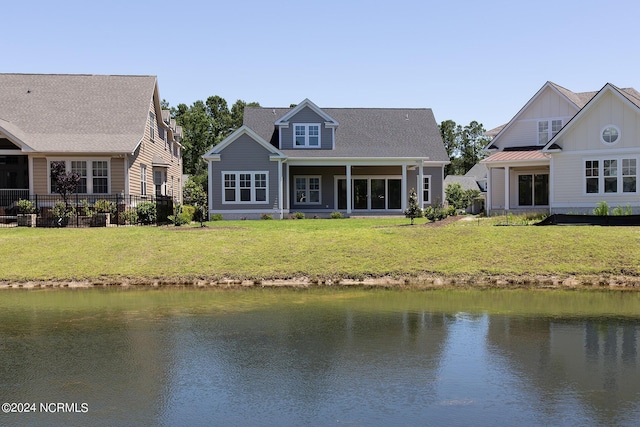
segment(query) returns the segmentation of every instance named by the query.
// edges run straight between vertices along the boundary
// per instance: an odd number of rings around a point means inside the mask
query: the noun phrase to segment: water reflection
[[[627,313],[640,309],[640,299],[624,301],[625,316],[577,314],[554,316],[513,310],[518,299],[543,306],[539,295],[511,293],[335,291],[331,292],[217,292],[115,293],[9,293],[0,302],[0,393],[2,402],[88,402],[88,414],[0,414],[0,424],[19,425],[343,425],[632,425],[640,423],[640,367],[638,349],[638,319]],[[618,303],[619,295],[587,297],[589,305],[596,299],[605,312]],[[548,305],[562,304],[567,295],[548,293]],[[584,297],[576,293],[574,303]]]
[[[538,404],[547,411],[569,405],[581,411],[583,417],[599,425],[633,425],[639,423],[640,371],[638,367],[638,322],[628,319],[549,319],[493,316],[487,338],[492,354],[502,357],[510,370],[531,382]]]

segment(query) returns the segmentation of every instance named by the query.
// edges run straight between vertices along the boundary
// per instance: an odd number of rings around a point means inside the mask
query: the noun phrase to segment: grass
[[[380,277],[415,277],[427,274],[447,276],[608,275],[640,275],[640,227],[496,227],[497,219],[459,221],[443,227],[425,227],[423,219],[410,226],[405,218],[352,219],[320,219],[269,221],[213,221],[204,229],[184,227],[132,227],[75,229],[71,228],[53,229],[18,228],[0,229],[0,249],[4,255],[0,261],[0,280],[17,282],[35,280],[83,280],[107,282],[127,279],[175,281],[210,280],[233,278],[252,280],[305,277],[320,279]]]

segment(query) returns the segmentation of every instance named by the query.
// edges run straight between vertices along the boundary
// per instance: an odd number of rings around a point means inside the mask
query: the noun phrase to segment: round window
[[[616,126],[608,126],[603,129],[601,136],[603,142],[607,144],[612,144],[618,141],[620,131],[619,130]]]

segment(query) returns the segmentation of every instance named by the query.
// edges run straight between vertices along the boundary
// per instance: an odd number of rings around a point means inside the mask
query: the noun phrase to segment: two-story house
[[[323,108],[306,99],[293,108],[245,108],[243,126],[204,155],[209,167],[209,214],[222,214],[224,218],[258,218],[264,213],[281,219],[294,212],[302,212],[309,216],[327,217],[335,210],[348,215],[399,215],[407,207],[410,190],[415,188],[421,207],[444,201],[444,167],[449,160],[431,109]]]
[[[95,199],[111,195],[134,196],[170,196],[180,202],[182,198],[182,162],[181,129],[161,107],[156,76],[105,75],[0,74],[0,207],[13,205],[17,199],[56,194],[50,171],[52,162],[64,162],[66,170],[78,173],[81,179],[77,191],[82,198]]]
[[[499,214],[507,212],[591,213],[598,203],[603,201],[612,206],[630,206],[636,213],[640,208],[637,183],[637,168],[640,157],[640,93],[631,88],[622,89],[608,83],[600,91],[576,93],[548,81],[506,125],[498,129],[495,136],[485,149],[492,154],[481,162],[488,168],[486,209],[488,214]]]

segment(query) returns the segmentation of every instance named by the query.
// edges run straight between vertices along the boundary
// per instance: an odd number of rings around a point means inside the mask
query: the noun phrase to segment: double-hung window
[[[320,124],[294,124],[294,147],[320,148],[320,136],[321,138]]]
[[[321,180],[319,176],[295,176],[295,185],[296,203],[301,204],[320,204],[321,200],[320,196],[321,192]]]
[[[223,196],[223,203],[265,203],[268,199],[268,173],[262,171],[258,172],[222,172]]]
[[[544,120],[538,121],[538,145],[545,145],[559,132],[562,127],[562,119],[553,119],[551,120]]]
[[[93,190],[92,188],[94,194],[108,194],[108,161],[92,161],[92,172],[93,180],[92,178]]]
[[[429,176],[424,176],[423,179],[423,189],[422,187],[423,193],[423,203],[430,203],[431,199],[431,188],[430,183],[431,177]]]
[[[76,188],[76,192],[80,194],[84,194],[88,193],[87,182],[87,161],[71,161],[71,172],[78,174],[79,178],[79,182]]]
[[[141,164],[140,167],[140,194],[143,196],[147,194],[146,182],[146,165]]]
[[[585,193],[590,194],[637,193],[637,158],[607,158],[609,159],[585,160]]]
[[[56,161],[62,163],[65,171],[69,171],[78,175],[79,179],[75,192],[79,194],[109,194],[109,160],[104,160],[78,159],[76,160],[64,160]],[[51,181],[51,193],[56,193],[57,191],[55,182]]]
[[[150,140],[153,142],[155,138],[155,114],[151,112],[149,112],[149,124]]]

